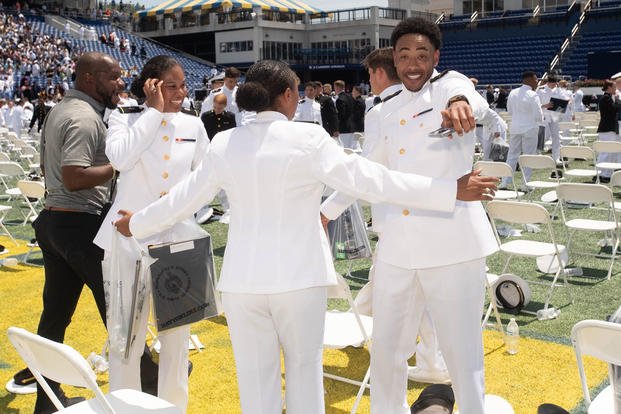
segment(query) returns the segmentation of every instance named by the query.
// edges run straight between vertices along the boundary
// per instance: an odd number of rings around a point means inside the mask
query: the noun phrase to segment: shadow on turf
[[[11,393],[7,393],[4,397],[0,397],[0,411],[4,414],[19,414],[20,410],[18,409],[13,408],[9,408],[8,405],[15,399],[16,395]]]

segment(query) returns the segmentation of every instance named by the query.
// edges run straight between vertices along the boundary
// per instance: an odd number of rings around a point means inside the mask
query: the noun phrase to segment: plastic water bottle
[[[505,339],[505,344],[507,352],[511,355],[515,355],[518,351],[519,335],[519,327],[515,319],[516,318],[511,318],[509,324],[507,325]]]
[[[96,374],[101,374],[107,371],[109,367],[108,363],[105,358],[95,352],[91,352],[88,357],[87,360],[90,364]]]

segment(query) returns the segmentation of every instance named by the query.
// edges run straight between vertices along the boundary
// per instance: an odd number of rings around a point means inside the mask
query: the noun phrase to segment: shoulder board
[[[197,110],[191,109],[182,108],[180,111],[180,112],[193,116],[199,116],[199,112]]]
[[[432,83],[440,79],[446,75],[450,70],[445,70],[436,76],[430,79],[430,83]]]
[[[305,99],[301,99],[299,102],[299,104],[301,104],[305,103]]]
[[[402,90],[399,90],[394,93],[388,96],[384,99],[381,101],[384,102],[388,101],[396,96],[402,92]]]
[[[212,94],[219,93],[222,89],[223,88],[219,88],[212,90],[210,93]]]
[[[119,112],[123,114],[138,113],[142,112],[144,109],[144,107],[138,106],[120,106],[117,108]]]

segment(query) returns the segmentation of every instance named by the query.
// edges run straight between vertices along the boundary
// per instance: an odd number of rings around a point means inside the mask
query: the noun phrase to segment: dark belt
[[[57,207],[45,207],[46,210],[51,211],[65,212],[82,213],[87,213],[84,211]]]

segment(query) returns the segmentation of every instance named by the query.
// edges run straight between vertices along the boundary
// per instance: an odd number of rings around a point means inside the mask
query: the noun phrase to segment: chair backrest
[[[510,165],[504,162],[484,161],[477,161],[474,166],[474,170],[482,170],[481,175],[487,176],[502,177],[513,177],[513,171]]]
[[[19,180],[17,185],[22,194],[26,197],[41,199],[45,196],[45,187],[42,181],[37,181]]]
[[[610,186],[612,187],[616,187],[621,186],[621,170],[618,170],[613,173],[610,179]]]
[[[0,152],[0,162],[10,162],[11,160],[8,154],[4,153],[5,152]]]
[[[548,224],[550,221],[550,216],[547,210],[542,206],[537,204],[517,201],[510,201],[492,200],[487,203],[486,209],[491,218],[511,223],[528,224]]]
[[[560,149],[560,156],[565,158],[574,159],[578,158],[588,160],[594,160],[594,154],[593,150],[589,147],[585,146],[562,146]]]
[[[600,184],[570,183],[561,183],[556,189],[557,196],[560,200],[593,203],[609,203],[610,206],[613,201],[613,195],[611,189],[605,186]]]
[[[542,169],[556,169],[556,164],[552,157],[545,155],[519,155],[519,163],[521,168]]]
[[[115,413],[97,384],[95,374],[88,363],[76,350],[65,344],[58,343],[29,332],[23,328],[11,327],[8,330],[8,336],[10,341],[30,369],[37,380],[44,388],[49,397],[54,400],[52,392],[42,376],[49,378],[60,383],[87,388],[93,391],[105,412],[111,414]]]
[[[11,177],[16,177],[25,176],[25,172],[19,163],[8,161],[0,162],[0,175]]]
[[[596,320],[584,320],[575,324],[571,332],[571,339],[574,349],[577,361],[584,398],[588,405],[591,401],[589,390],[587,385],[586,376],[582,359],[582,356],[591,356],[615,365],[621,365],[621,324],[611,322]]]
[[[593,149],[596,153],[621,153],[621,142],[613,141],[596,141],[592,143]]]

